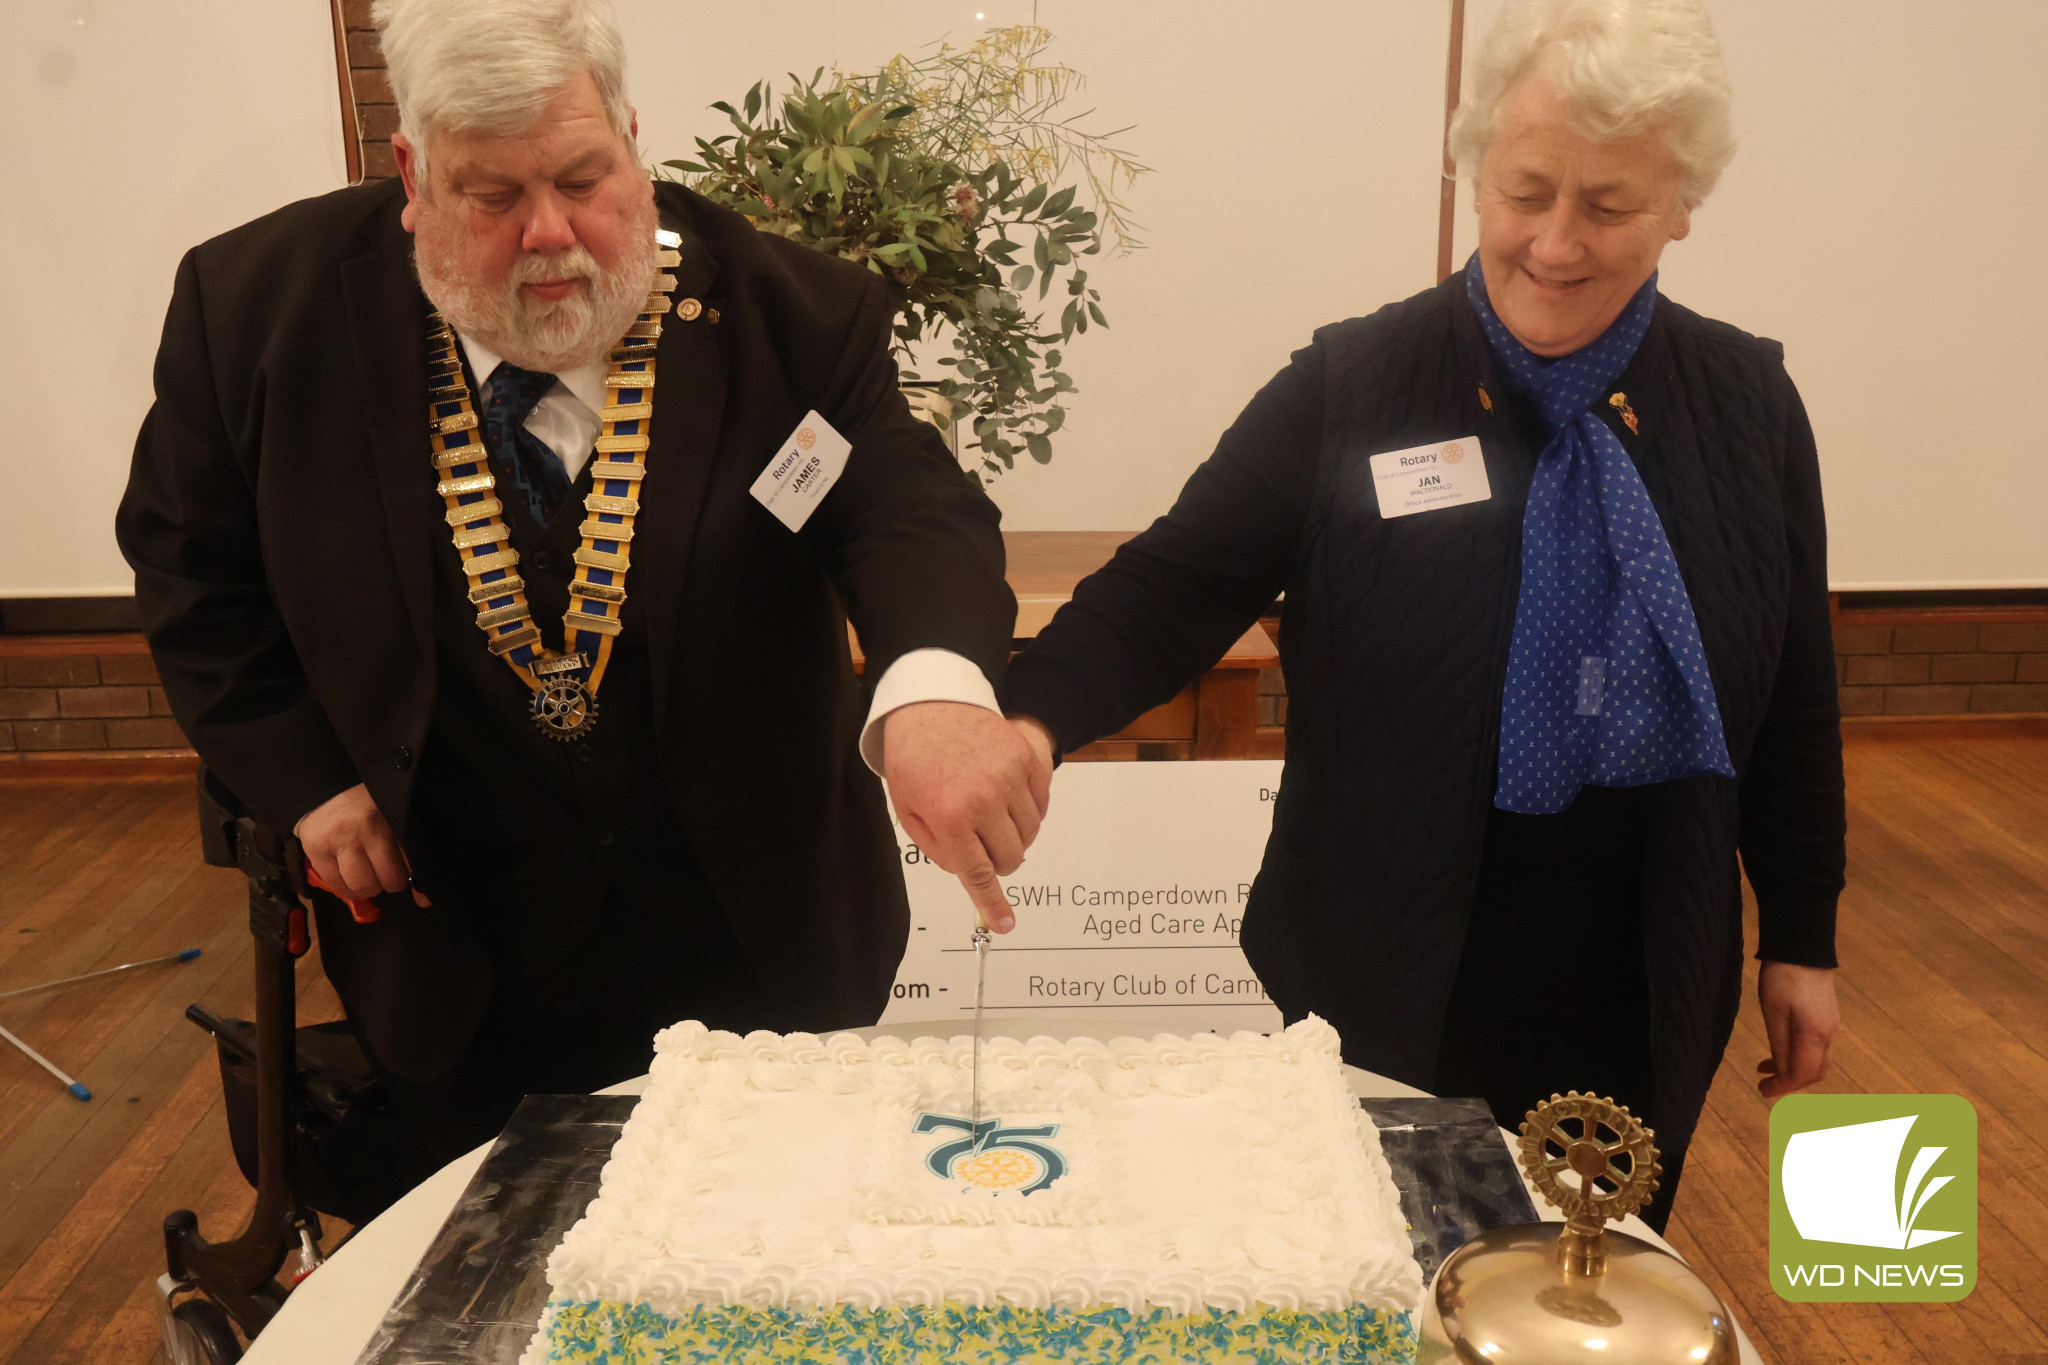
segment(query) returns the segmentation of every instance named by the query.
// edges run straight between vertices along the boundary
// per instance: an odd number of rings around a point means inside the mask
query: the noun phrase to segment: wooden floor
[[[10,1365],[119,1365],[162,1360],[153,1296],[153,1280],[164,1271],[162,1217],[178,1207],[198,1211],[202,1230],[221,1238],[237,1231],[254,1200],[230,1154],[214,1044],[181,1014],[195,1000],[226,1016],[251,1017],[254,995],[245,883],[238,873],[202,864],[191,777],[136,774],[118,781],[42,777],[23,765],[0,781],[0,991],[198,946],[200,959],[0,1004],[2,1024],[85,1084],[95,1098],[80,1104],[13,1049],[0,1045],[0,1361]],[[311,954],[300,965],[301,1021],[338,1017],[338,1004]]]
[[[1843,1027],[1826,1093],[1959,1093],[1978,1110],[1980,1152],[1980,1280],[1974,1294],[1957,1305],[1799,1305],[1777,1300],[1768,1281],[1768,1109],[1748,1078],[1768,1049],[1753,1002],[1747,1000],[1690,1155],[1669,1238],[1734,1309],[1767,1360],[1793,1365],[1906,1362],[2048,1365],[2048,958],[2048,722],[1850,725],[1846,750],[1849,790],[1849,886],[1842,903],[1838,939]]]
[[[1766,1047],[1751,1003],[1709,1102],[1672,1226],[1672,1239],[1738,1313],[1766,1360],[1791,1365],[1888,1365],[1892,1362],[2048,1365],[2048,905],[2048,725],[1857,726],[1849,737],[1851,886],[1842,909],[1844,1035],[1828,1090],[1963,1094],[1979,1109],[1981,1138],[1981,1280],[1972,1298],[1953,1306],[1792,1305],[1776,1300],[1767,1280],[1767,1110],[1748,1077]],[[251,988],[242,884],[234,873],[202,866],[187,778],[85,781],[15,774],[0,782],[0,990],[197,945],[199,961],[0,1005],[0,1021],[78,1076],[97,1097],[80,1105],[10,1049],[0,1049],[0,1365],[131,1365],[160,1360],[150,1286],[162,1269],[161,1218],[173,1208],[194,1207],[209,1230],[237,1227],[251,1200],[229,1154],[212,1046],[180,1013],[194,999],[224,1013],[248,1013]],[[301,972],[302,1018],[332,1017],[334,1001],[310,957]]]

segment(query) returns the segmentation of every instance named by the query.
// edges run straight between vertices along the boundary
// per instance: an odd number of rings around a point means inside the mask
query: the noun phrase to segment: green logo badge
[[[1977,1118],[1970,1103],[1954,1095],[1794,1095],[1779,1100],[1771,1111],[1771,1276],[1776,1293],[1785,1300],[1808,1302],[1945,1302],[1963,1299],[1977,1279]]]

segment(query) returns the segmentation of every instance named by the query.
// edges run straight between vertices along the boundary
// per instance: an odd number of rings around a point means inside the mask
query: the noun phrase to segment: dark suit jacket
[[[908,930],[904,895],[881,789],[855,752],[865,704],[850,665],[844,619],[856,623],[874,679],[907,650],[943,646],[999,676],[1014,626],[996,510],[901,399],[890,351],[891,306],[877,276],[774,236],[674,184],[656,188],[664,220],[685,234],[676,295],[708,305],[694,322],[670,316],[658,348],[660,385],[628,589],[645,605],[659,752],[670,794],[715,892],[764,978],[815,1017],[857,1023],[880,1012]],[[432,557],[448,540],[425,429],[424,298],[416,281],[397,181],[297,202],[191,250],[181,263],[118,529],[169,701],[204,761],[268,823],[287,831],[307,810],[361,780],[395,830],[406,830],[411,786],[436,698]],[[771,454],[813,407],[854,445],[843,476],[799,533],[791,533],[747,492]]]
[[[1166,515],[1087,581],[1008,671],[1004,706],[1045,720],[1063,751],[1089,741],[1172,696],[1284,591],[1280,646],[1289,691],[1287,769],[1244,925],[1245,953],[1289,1018],[1314,1010],[1339,1027],[1348,1060],[1427,1088],[1471,907],[1496,777],[1501,700],[1519,591],[1522,518],[1544,429],[1500,381],[1458,273],[1443,285],[1366,317],[1326,327],[1253,399]],[[1595,406],[1639,468],[1689,587],[1738,779],[1692,778],[1652,788],[1643,907],[1658,1097],[1655,1127],[1683,1145],[1736,1016],[1743,934],[1737,853],[1757,894],[1764,957],[1832,967],[1835,905],[1844,870],[1844,797],[1819,474],[1812,433],[1778,346],[1660,298],[1646,340],[1619,381],[1640,431],[1603,401]],[[1369,464],[1371,454],[1477,436],[1491,499],[1389,520],[1380,515]],[[1557,983],[1568,1000],[1600,982]]]

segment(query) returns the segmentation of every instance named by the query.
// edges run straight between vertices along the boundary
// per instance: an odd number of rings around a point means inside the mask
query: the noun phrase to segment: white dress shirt
[[[878,776],[883,773],[883,719],[896,708],[924,701],[955,701],[999,711],[993,687],[977,665],[955,652],[939,648],[923,648],[902,655],[884,673],[876,685],[859,746],[863,759]],[[539,400],[522,425],[560,458],[572,483],[590,459],[602,425],[598,410],[604,405],[606,364],[602,361],[560,372],[555,385]],[[456,334],[480,387],[480,406],[488,402],[489,378],[503,359],[465,333]]]

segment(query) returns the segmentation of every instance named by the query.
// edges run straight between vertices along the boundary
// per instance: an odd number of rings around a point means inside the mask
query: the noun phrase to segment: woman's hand
[[[1834,970],[1766,960],[1762,965],[1757,993],[1772,1055],[1758,1064],[1760,1093],[1769,1100],[1816,1084],[1827,1076],[1833,1039],[1841,1022],[1835,991]]]
[[[1011,725],[1026,742],[1038,758],[1041,770],[1046,775],[1048,782],[1055,765],[1057,746],[1048,728],[1033,716],[1020,714],[1008,715]]]

